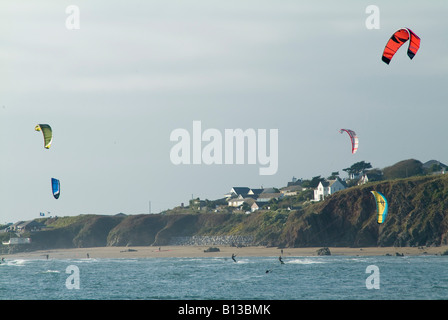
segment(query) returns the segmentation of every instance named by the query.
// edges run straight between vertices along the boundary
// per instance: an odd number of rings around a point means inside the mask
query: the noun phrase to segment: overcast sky
[[[448,163],[447,99],[448,95],[448,1],[302,1],[196,0],[60,1],[2,0],[0,7],[0,223],[37,218],[40,212],[60,216],[84,214],[148,213],[150,200],[153,214],[186,202],[193,197],[219,199],[234,186],[263,187],[283,187],[293,176],[306,179],[319,175],[326,177],[333,171],[340,171],[363,159],[379,169],[410,157],[424,162],[433,159]],[[259,175],[259,164],[229,165],[173,165],[169,152],[176,143],[169,140],[171,132],[181,127],[192,133],[193,121],[201,121],[202,130],[213,128],[224,134],[225,129],[278,129],[278,171],[273,175]],[[392,33],[403,27],[408,27],[421,37],[421,49],[412,61],[406,55],[407,44],[395,56],[389,66],[381,61],[381,54]],[[44,150],[42,134],[34,131],[35,124],[50,123],[54,133],[53,146]],[[379,8],[380,29],[368,29],[366,7],[373,4]],[[359,137],[359,151],[352,156],[348,136],[339,134],[341,127],[356,130]],[[80,29],[67,29],[65,21],[73,16],[65,11],[72,4],[80,10]],[[57,201],[51,194],[51,176],[61,180],[61,196]]]

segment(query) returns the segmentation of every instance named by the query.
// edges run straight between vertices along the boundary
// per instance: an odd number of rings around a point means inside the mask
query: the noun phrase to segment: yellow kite
[[[51,127],[47,124],[39,124],[35,126],[35,131],[42,131],[44,139],[44,147],[47,149],[49,149],[51,145],[53,137],[52,131]]]
[[[378,221],[377,219],[378,224],[382,224],[385,220],[387,216],[388,208],[388,204],[387,200],[384,195],[379,192],[375,191],[371,191],[375,198],[377,210],[378,217]]]

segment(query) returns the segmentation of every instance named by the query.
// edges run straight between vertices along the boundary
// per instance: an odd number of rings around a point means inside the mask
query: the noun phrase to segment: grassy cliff
[[[379,182],[351,188],[339,192],[329,197],[325,201],[308,207],[301,212],[293,214],[287,228],[285,243],[290,246],[320,246],[324,245],[339,246],[410,246],[439,245],[448,243],[448,175],[443,175],[435,176],[417,177]],[[370,191],[374,190],[381,191],[389,201],[389,211],[387,219],[382,225],[377,224],[375,214],[376,206]]]
[[[183,213],[178,210],[162,214],[122,215],[113,216],[95,215],[82,215],[74,217],[47,218],[39,220],[47,225],[47,230],[32,234],[32,249],[107,246],[131,246],[167,245],[172,237],[200,235],[252,235],[258,245],[299,247],[314,246],[343,246],[356,247],[379,246],[425,246],[448,244],[448,175],[436,175],[382,181],[350,188],[336,193],[319,203],[300,202],[292,196],[282,201],[289,204],[295,204],[296,210],[257,211],[251,214],[233,213]],[[379,225],[376,221],[376,205],[370,190],[380,191],[387,197],[389,204],[389,213],[385,223]],[[281,200],[276,207],[283,208]]]

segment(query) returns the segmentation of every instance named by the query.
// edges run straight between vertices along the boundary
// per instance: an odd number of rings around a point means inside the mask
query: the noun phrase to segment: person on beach
[[[236,256],[236,255],[232,253],[232,260],[235,262],[237,262],[235,258]]]

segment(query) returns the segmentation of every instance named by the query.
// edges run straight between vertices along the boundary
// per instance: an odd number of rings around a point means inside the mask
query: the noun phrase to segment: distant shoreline
[[[275,247],[266,247],[262,246],[252,247],[213,246],[219,248],[219,252],[203,252],[210,246],[166,246],[160,247],[146,246],[136,246],[134,247],[101,247],[58,249],[42,250],[0,255],[6,259],[47,259],[47,254],[49,259],[90,259],[113,258],[145,258],[178,257],[194,258],[195,257],[230,257],[235,254],[239,257],[277,257],[282,255],[282,249]],[[373,247],[359,248],[337,247],[329,247],[332,256],[382,256],[389,255],[393,256],[400,255],[408,256],[427,255],[440,255],[448,250],[448,245],[437,247],[425,247],[421,248],[413,247]],[[306,248],[283,248],[283,257],[308,256],[317,256],[317,250],[323,247],[308,247]]]

